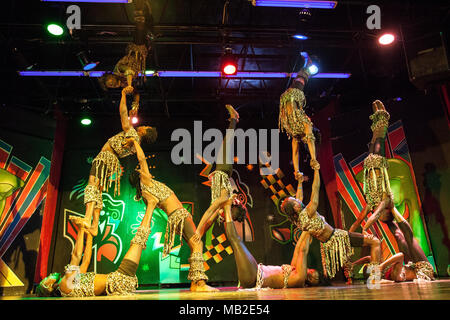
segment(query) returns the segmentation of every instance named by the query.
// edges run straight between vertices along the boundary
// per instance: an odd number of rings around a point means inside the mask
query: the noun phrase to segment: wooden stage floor
[[[370,289],[364,284],[355,284],[351,285],[341,284],[335,284],[331,286],[314,287],[293,289],[287,289],[252,291],[237,291],[235,287],[221,287],[219,292],[207,293],[195,293],[191,292],[187,289],[166,289],[139,291],[135,294],[130,296],[105,296],[89,298],[83,298],[83,300],[192,300],[450,300],[450,279],[446,279],[427,283],[413,283],[413,282],[380,284],[380,289]],[[39,298],[32,295],[25,296],[8,296],[0,297],[0,300],[32,300],[43,299],[47,300],[51,299],[64,300],[68,298]]]

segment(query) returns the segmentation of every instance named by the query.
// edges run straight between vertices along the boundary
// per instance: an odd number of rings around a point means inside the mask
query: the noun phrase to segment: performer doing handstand
[[[235,198],[232,203],[226,201],[233,196],[233,190],[230,181],[233,169],[233,160],[230,154],[230,150],[231,142],[234,136],[234,130],[239,119],[239,115],[237,112],[230,104],[224,105],[228,111],[230,116],[229,121],[230,122],[224,139],[217,155],[216,165],[215,170],[209,176],[211,183],[211,201],[210,206],[202,217],[198,225],[196,233],[196,238],[201,239],[204,234],[211,226],[219,215],[225,211],[223,210],[231,210],[233,216],[238,217],[243,221],[244,217],[245,209]],[[222,215],[218,219],[223,220]],[[224,203],[226,207],[222,207]]]
[[[152,143],[156,140],[157,132],[155,128],[148,126],[140,126],[135,129],[130,121],[126,103],[126,95],[133,92],[133,87],[127,87],[122,90],[122,96],[119,108],[121,122],[123,131],[110,138],[104,145],[99,153],[94,159],[92,163],[89,179],[84,192],[84,202],[86,206],[85,218],[81,218],[77,216],[71,216],[68,218],[80,227],[85,227],[93,236],[97,236],[99,217],[103,205],[102,198],[102,192],[108,190],[112,183],[114,178],[115,183],[114,194],[120,194],[120,165],[119,158],[123,158],[133,154],[136,152],[132,142],[128,138],[133,138],[139,142]],[[90,221],[93,216],[93,222]]]
[[[304,110],[306,103],[305,96],[303,90],[306,85],[311,74],[310,73],[309,68],[312,62],[308,55],[304,54],[305,61],[304,65],[295,78],[290,86],[280,97],[279,118],[279,128],[281,131],[285,131],[289,138],[292,138],[292,160],[294,168],[294,175],[296,180],[299,180],[301,175],[299,168],[299,142],[300,140],[307,145],[311,158],[311,163],[316,162],[316,152],[315,137],[313,133],[313,124],[310,119],[306,114]]]
[[[133,139],[140,168],[130,174],[130,183],[136,188],[136,200],[143,199],[149,209],[153,210],[157,206],[161,209],[168,215],[168,219],[164,242],[163,257],[169,254],[174,244],[176,234],[180,234],[180,241],[182,241],[181,236],[183,236],[191,250],[191,255],[189,259],[190,267],[187,279],[191,281],[191,291],[214,291],[218,290],[205,284],[208,279],[204,269],[203,248],[203,243],[198,239],[193,237],[196,231],[196,228],[191,215],[183,206],[173,191],[164,184],[154,179],[149,170],[145,155],[142,149],[137,141]],[[223,199],[224,202],[229,199]],[[217,205],[223,205],[222,202]]]

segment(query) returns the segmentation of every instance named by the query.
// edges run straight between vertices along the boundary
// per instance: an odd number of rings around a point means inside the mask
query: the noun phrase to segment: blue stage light
[[[317,0],[317,1],[312,0],[308,1],[292,0],[252,0],[252,4],[255,6],[274,7],[285,7],[306,8],[329,9],[333,9],[337,6],[337,1],[321,1]]]
[[[293,38],[300,40],[305,40],[310,39],[306,36],[301,34],[297,34],[293,35]]]

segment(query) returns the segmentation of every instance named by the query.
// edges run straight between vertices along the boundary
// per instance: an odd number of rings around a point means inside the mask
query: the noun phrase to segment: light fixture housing
[[[316,0],[318,1],[312,0],[308,1],[294,0],[252,0],[253,6],[274,7],[280,7],[301,8],[305,8],[328,9],[334,9],[337,5],[337,1],[322,1]]]
[[[85,51],[82,51],[78,53],[77,56],[81,64],[84,71],[88,71],[93,69],[100,63],[89,60]]]
[[[232,48],[227,48],[226,47],[225,52],[222,56],[221,61],[221,69],[222,75],[226,76],[230,76],[238,74],[237,73],[237,62],[235,57],[232,52]]]

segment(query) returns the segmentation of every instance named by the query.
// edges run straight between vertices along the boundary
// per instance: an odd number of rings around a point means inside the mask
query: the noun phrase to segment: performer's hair
[[[141,138],[142,142],[146,143],[147,144],[151,144],[155,142],[157,138],[158,134],[156,128],[154,127],[149,127],[146,129],[146,133]]]
[[[134,171],[131,172],[129,176],[129,181],[133,188],[134,187],[136,189],[136,193],[135,200],[138,201],[142,200],[143,198],[144,202],[146,202],[145,200],[142,196],[142,190],[140,184],[140,176],[139,172],[134,170]]]
[[[307,276],[305,282],[308,286],[316,286],[320,285],[320,274],[316,269],[312,269],[308,268]],[[317,277],[314,277],[310,274],[313,273],[317,275]]]
[[[61,274],[59,273],[52,273],[41,281],[37,287],[36,286],[35,292],[37,296],[43,297],[60,296],[60,294],[59,290],[53,290],[55,289],[50,290],[42,284],[51,276],[54,277],[56,277],[56,282],[59,282],[61,279]]]
[[[232,217],[234,221],[243,222],[245,219],[247,212],[246,206],[241,203],[237,204],[232,204],[231,208],[232,216]]]
[[[297,220],[298,214],[295,209],[295,206],[300,203],[302,210],[305,207],[303,203],[296,199],[292,197],[286,197],[282,202],[280,208],[282,212],[286,214],[288,218],[291,222],[295,222]]]

